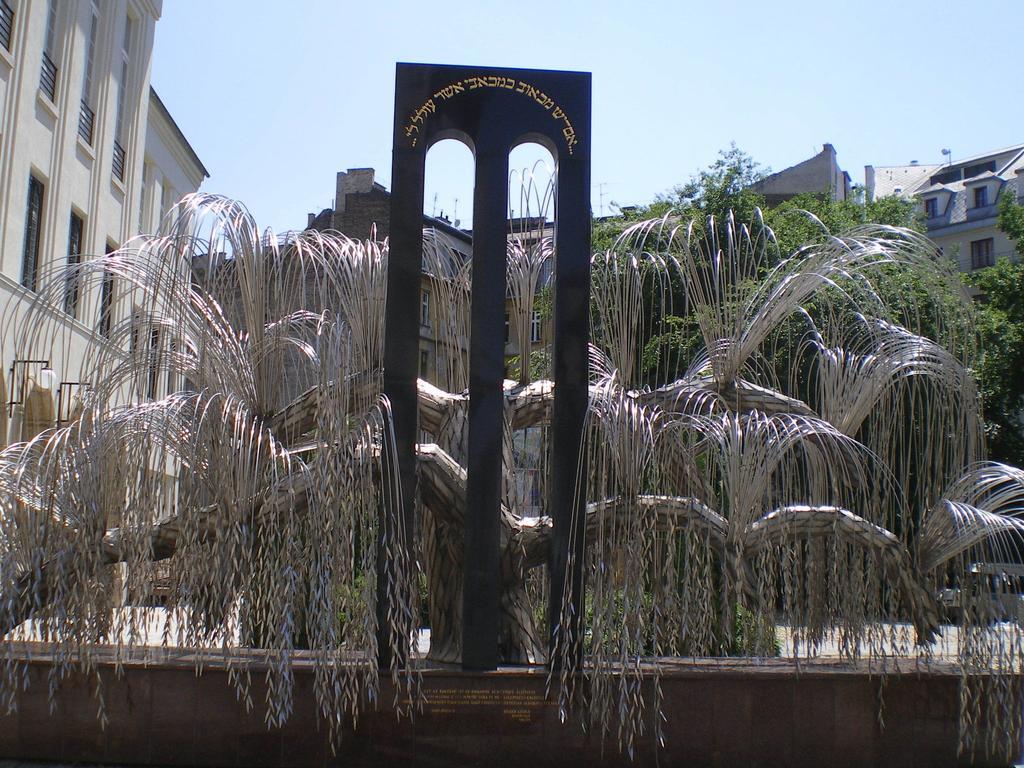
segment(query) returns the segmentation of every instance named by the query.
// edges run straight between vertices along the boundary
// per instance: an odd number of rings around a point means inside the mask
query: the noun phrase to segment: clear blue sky
[[[633,203],[649,201],[709,163],[731,142],[776,171],[813,155],[828,141],[837,148],[840,165],[863,183],[863,166],[942,161],[941,148],[950,147],[954,159],[1024,141],[1023,0],[882,0],[794,2],[581,2],[562,0],[471,3],[307,0],[283,3],[260,0],[165,0],[153,54],[152,83],[211,173],[203,188],[245,201],[260,225],[280,230],[304,227],[307,213],[331,206],[336,170],[374,166],[382,183],[389,187],[394,70],[397,61],[582,70],[593,72],[593,207]],[[471,182],[469,159],[441,151],[430,159],[426,208],[451,212],[457,196],[464,221]]]

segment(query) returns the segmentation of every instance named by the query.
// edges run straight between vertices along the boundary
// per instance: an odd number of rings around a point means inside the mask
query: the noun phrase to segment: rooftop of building
[[[1024,172],[1024,143],[972,156],[942,165],[926,165],[894,166],[874,168],[875,179],[873,197],[893,196],[937,198],[937,204],[927,209],[936,214],[926,220],[929,232],[967,223],[989,220],[996,216],[998,197],[1003,187]],[[986,186],[990,187],[988,193],[976,192]],[[871,165],[865,170],[870,173]]]
[[[873,167],[874,173],[874,197],[883,197],[915,194],[930,178],[933,172],[942,166],[938,165],[912,163],[908,165],[900,166]]]
[[[920,164],[913,160],[909,165],[895,166],[866,166],[874,172],[874,197],[883,197],[895,195],[910,196],[948,191],[955,193],[963,189],[968,184],[996,178],[1004,180],[1010,178],[1019,170],[1024,168],[1024,144],[1019,144],[966,157],[943,164]]]
[[[201,171],[203,178],[209,178],[209,172],[198,156],[198,155],[185,136],[169,111],[153,87],[151,85],[150,90],[151,101],[168,123],[174,133],[181,143],[189,157],[195,164],[197,168]]]

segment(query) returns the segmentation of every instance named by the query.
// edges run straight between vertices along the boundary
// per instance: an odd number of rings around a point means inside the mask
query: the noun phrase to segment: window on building
[[[551,284],[555,265],[554,258],[548,258],[542,264],[538,286],[546,286]]]
[[[64,311],[72,317],[76,317],[79,300],[79,278],[78,267],[81,257],[84,223],[82,218],[72,211],[70,215],[67,261],[68,270],[66,274],[66,279],[64,299]]]
[[[144,399],[152,400],[157,397],[160,380],[160,370],[163,357],[163,335],[160,328],[140,310],[133,312],[132,321],[130,349],[136,362],[138,375],[136,380],[139,394]],[[167,378],[168,392],[174,382],[173,377],[169,374]]]
[[[530,339],[531,343],[537,343],[541,341],[541,316],[539,311],[534,311],[531,316],[530,335]]]
[[[157,391],[158,376],[159,372],[161,340],[159,329],[151,326],[149,334],[149,344],[147,365],[148,371],[148,376],[146,392],[147,398],[152,399],[156,397]]]
[[[98,322],[98,329],[101,335],[106,338],[110,337],[115,310],[114,301],[115,278],[112,272],[105,270],[101,286],[100,307]],[[108,243],[106,249],[108,255],[114,251],[116,247]]]
[[[120,181],[124,181],[126,158],[126,154],[123,146],[116,138],[113,143],[112,164],[112,174]]]
[[[166,184],[161,184],[160,189],[160,201],[159,208],[161,221],[166,214],[170,204],[170,191]]]
[[[58,0],[49,0],[47,7],[47,19],[46,34],[43,52],[40,79],[40,88],[51,102],[55,102],[58,71],[56,62],[59,58],[57,50],[57,12]]]
[[[85,62],[78,131],[81,138],[88,144],[92,144],[95,124],[94,101],[94,74],[96,41],[99,23],[99,10],[95,0],[91,4],[91,11],[89,27],[89,32],[86,43]]]
[[[158,366],[160,354],[161,338],[160,331],[141,308],[136,307],[133,311],[131,317],[131,332],[129,344],[129,351],[138,364],[139,375],[137,380],[140,393],[145,397],[151,399],[156,396],[158,380]]]
[[[130,73],[130,57],[135,23],[130,16],[126,16],[121,54],[121,79],[118,88],[112,170],[115,177],[123,181],[125,176],[126,154],[125,147],[128,142],[128,121],[127,98],[130,85],[129,77]]]
[[[984,207],[988,205],[988,188],[985,186],[974,188],[974,208]]]
[[[141,188],[139,198],[138,225],[138,231],[141,235],[146,229],[145,215],[149,194],[150,164],[143,161]]]
[[[420,317],[421,325],[430,328],[430,294],[424,289],[421,293],[421,313]]]
[[[427,379],[429,370],[429,351],[425,349],[420,349],[420,378]]]
[[[25,287],[32,291],[36,291],[39,264],[43,206],[44,186],[35,176],[30,176],[28,191],[21,283]]]
[[[458,316],[457,309],[454,303],[449,303],[447,310],[447,328],[445,332],[448,335],[454,338],[458,337],[460,330],[458,326]]]
[[[925,201],[925,210],[926,218],[931,219],[938,217],[938,202],[936,198],[927,198]]]
[[[99,322],[99,331],[102,336],[106,338],[110,337],[113,319],[114,274],[105,270],[101,287],[101,292]]]
[[[990,160],[981,163],[965,167],[963,170],[963,179],[968,179],[982,174],[986,172],[995,172],[996,168],[996,160]]]
[[[138,354],[142,320],[142,312],[136,307],[131,314],[131,331],[129,345],[129,353],[134,356]]]
[[[172,339],[169,344],[167,382],[166,381],[168,395],[178,390],[178,378],[175,369],[175,358],[178,349],[176,340]]]
[[[0,0],[0,44],[9,51],[12,50],[12,41],[14,22],[14,11],[11,5],[5,0]]]
[[[972,241],[970,245],[971,253],[971,269],[978,269],[988,267],[994,265],[993,237],[980,240]]]

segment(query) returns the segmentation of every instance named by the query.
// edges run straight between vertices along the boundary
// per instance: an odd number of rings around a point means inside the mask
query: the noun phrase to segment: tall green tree
[[[750,188],[764,178],[770,171],[732,143],[728,149],[720,150],[716,159],[711,165],[695,174],[689,181],[656,198],[656,203],[668,206],[686,218],[703,219],[709,216],[723,218],[731,210],[737,221],[748,221],[752,219],[756,208],[764,207],[765,199]]]
[[[720,150],[716,159],[712,164],[696,173],[687,181],[656,197],[651,203],[620,209],[620,215],[595,221],[592,236],[592,246],[595,251],[608,250],[626,227],[635,222],[671,213],[683,220],[693,219],[702,224],[709,215],[721,220],[731,209],[737,221],[750,221],[754,216],[755,209],[765,205],[764,198],[751,190],[751,185],[764,178],[770,171],[732,143],[728,149]]]
[[[1024,258],[1024,205],[1019,204],[1012,193],[1005,191],[999,198],[998,217],[998,226],[1015,244],[1018,254]]]
[[[982,298],[977,304],[979,333],[981,338],[982,352],[977,368],[984,402],[989,452],[992,459],[1019,465],[1024,464],[1024,378],[1020,373],[1024,365],[1024,264],[1002,260],[994,266],[968,275],[968,282],[981,292]],[[1019,257],[1024,258],[1024,208],[1013,193],[1005,190],[999,199],[997,227],[1014,242]]]
[[[984,403],[989,452],[992,459],[1024,467],[1024,375],[1024,315],[1024,264],[1001,260],[994,266],[969,275],[969,280],[985,297],[978,305],[978,323],[982,346],[978,371]],[[1018,249],[1024,241],[1018,239]]]
[[[861,224],[877,224],[909,228],[923,233],[924,228],[913,201],[895,197],[880,198],[864,204],[851,200],[836,201],[824,193],[805,193],[796,196],[763,213],[765,223],[774,230],[781,254],[788,255],[801,246],[816,242],[827,233],[841,233]]]

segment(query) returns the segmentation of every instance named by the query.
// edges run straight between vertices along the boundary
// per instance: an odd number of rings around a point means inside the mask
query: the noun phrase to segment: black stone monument
[[[392,405],[402,494],[402,517],[407,532],[414,530],[415,452],[417,429],[418,314],[421,268],[425,154],[432,144],[451,137],[466,143],[475,156],[468,447],[463,630],[463,669],[471,670],[496,669],[499,605],[499,520],[502,465],[503,357],[509,153],[518,144],[535,141],[548,149],[557,163],[553,369],[555,388],[552,421],[552,469],[550,506],[554,520],[549,611],[552,628],[558,623],[566,577],[571,579],[569,594],[577,617],[582,615],[581,573],[566,574],[566,557],[570,544],[582,545],[584,518],[572,512],[583,503],[576,493],[582,431],[588,402],[589,291],[590,287],[590,171],[591,75],[585,73],[399,63],[396,75],[389,266],[387,290],[384,390]]]

